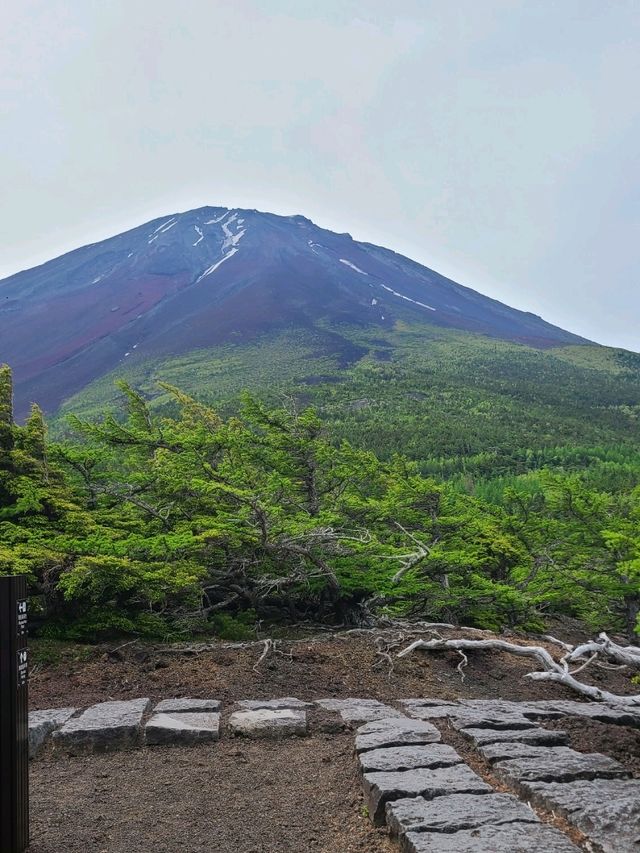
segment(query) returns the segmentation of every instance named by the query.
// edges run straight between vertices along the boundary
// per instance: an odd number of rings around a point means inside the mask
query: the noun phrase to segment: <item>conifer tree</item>
[[[21,431],[21,444],[25,452],[39,462],[44,463],[46,458],[46,426],[43,413],[39,406],[34,403],[31,408],[30,413]]]
[[[0,455],[7,453],[13,448],[13,390],[12,375],[10,367],[3,363],[0,367]]]

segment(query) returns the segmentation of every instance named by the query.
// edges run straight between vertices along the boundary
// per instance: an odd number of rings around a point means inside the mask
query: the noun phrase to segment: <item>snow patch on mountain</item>
[[[237,218],[237,213],[234,213],[226,223],[222,223],[222,229],[225,235],[225,239],[223,243],[222,250],[223,252],[227,251],[230,247],[236,247],[238,242],[240,241],[246,232],[245,228],[235,234],[232,233],[230,227]]]
[[[407,296],[396,291],[384,284],[379,285],[386,290],[394,295],[407,301],[430,310],[433,311],[437,311],[434,307],[413,299]]]
[[[222,221],[229,213],[229,211],[226,211],[226,212],[217,218],[212,219],[208,220],[203,223],[205,225],[209,225],[216,224]]]
[[[170,220],[157,228],[152,234],[151,238],[147,241],[149,245],[159,238],[163,234],[167,232],[177,224],[177,218],[174,217],[173,220]]]
[[[159,233],[170,227],[176,223],[177,219],[176,217],[171,217],[170,219],[163,223],[155,229],[152,233],[154,234]]]
[[[233,247],[223,258],[213,264],[208,268],[196,279],[196,283],[200,281],[205,277],[209,275],[219,268],[223,263],[229,259],[239,251],[237,247]]]
[[[368,276],[369,274],[364,271],[348,260],[341,258],[338,260],[343,264],[349,267],[355,271],[363,275]]]

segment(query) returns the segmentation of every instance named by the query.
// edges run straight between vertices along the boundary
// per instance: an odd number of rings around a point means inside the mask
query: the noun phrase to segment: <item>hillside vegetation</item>
[[[391,332],[344,326],[336,348],[336,329],[307,336],[295,330],[276,338],[132,364],[116,374],[128,381],[114,388],[113,373],[68,402],[54,422],[49,442],[41,412],[35,407],[23,427],[12,423],[9,369],[3,368],[0,417],[0,570],[28,572],[43,633],[85,639],[120,633],[173,638],[199,632],[241,637],[256,620],[316,619],[361,625],[380,612],[492,627],[542,628],[547,614],[566,613],[635,638],[640,602],[640,455],[638,448],[640,365],[636,355],[589,345],[542,350],[463,333],[397,324]]]

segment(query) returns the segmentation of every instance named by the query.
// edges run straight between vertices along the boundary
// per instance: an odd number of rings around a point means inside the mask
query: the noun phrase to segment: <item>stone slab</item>
[[[256,710],[246,710],[234,712],[230,717],[228,723],[230,732],[234,735],[255,738],[277,738],[295,735],[302,736],[307,735],[307,720],[305,711],[294,709],[258,709]]]
[[[351,698],[345,699],[327,699],[317,700],[316,704],[325,710],[339,713],[345,723],[352,727],[358,726],[371,721],[396,717],[401,718],[405,716],[401,711],[376,700]]]
[[[525,782],[520,785],[523,794],[534,804],[556,812],[601,847],[604,853],[637,853],[640,849],[640,780],[616,780],[581,780],[563,784],[555,783]]]
[[[567,761],[573,761],[584,755],[566,746],[549,747],[513,741],[502,741],[479,746],[479,751],[488,762],[492,763],[518,758],[538,758],[543,757],[551,766],[560,765]]]
[[[462,700],[458,703],[440,701],[432,699],[411,698],[399,700],[410,715],[425,719],[447,716],[464,718],[466,710],[478,715],[523,716],[531,720],[546,719],[560,719],[565,716],[578,716],[619,725],[640,726],[640,707],[633,707],[602,702],[593,702],[574,700],[536,700],[521,702],[505,700]]]
[[[426,720],[446,718],[454,717],[460,711],[459,706],[449,705],[450,704],[436,705],[412,704],[404,703],[403,707],[408,715],[416,719]]]
[[[97,751],[132,747],[139,744],[142,718],[150,703],[148,698],[123,701],[115,701],[100,703],[90,707],[78,717],[71,718],[59,729],[53,733],[52,738],[54,744],[71,752]]]
[[[455,794],[430,800],[426,800],[421,797],[402,799],[387,803],[386,810],[386,822],[392,834],[399,836],[410,831],[451,833],[466,829],[472,829],[485,824],[499,825],[516,821],[532,823],[538,823],[539,819],[531,808],[519,801],[515,796],[501,793],[489,793],[484,795]]]
[[[538,728],[535,724],[522,713],[487,709],[487,710],[469,708],[459,712],[452,719],[452,726],[458,730],[462,730],[466,728],[485,728],[497,730],[518,730]]]
[[[461,734],[473,741],[476,746],[486,745],[501,742],[516,742],[540,746],[563,746],[568,744],[569,740],[567,733],[559,730],[549,730],[537,727],[529,729],[509,729],[505,730],[466,728],[460,730]]]
[[[219,711],[221,705],[220,701],[214,699],[190,698],[175,698],[163,700],[156,705],[154,709],[154,713],[193,712],[204,712]]]
[[[256,700],[242,700],[236,703],[238,707],[247,710],[255,710],[268,709],[272,710],[291,709],[304,709],[313,707],[313,703],[304,701],[293,697],[281,697],[283,698]]]
[[[579,853],[579,848],[572,844],[566,836],[557,830],[545,824],[515,823],[500,825],[486,825],[473,829],[460,831],[452,834],[437,832],[410,832],[402,837],[402,850],[406,853]]]
[[[420,768],[434,768],[451,766],[457,764],[462,763],[462,759],[452,747],[440,743],[425,745],[410,745],[377,749],[361,752],[358,760],[362,772],[387,771],[399,771]]]
[[[28,718],[29,756],[31,759],[37,754],[44,744],[50,734],[63,725],[77,712],[77,708],[63,708],[56,709],[33,711],[29,713]]]
[[[335,712],[339,712],[345,707],[352,705],[359,705],[363,707],[370,707],[375,708],[383,705],[379,700],[371,699],[350,697],[346,698],[331,698],[316,699],[316,704],[325,710]]]
[[[504,755],[509,747],[515,755],[518,751],[521,756],[505,760],[496,760],[493,766],[494,774],[505,781],[514,782],[529,781],[568,782],[581,779],[598,779],[627,778],[630,774],[620,763],[604,755],[597,753],[583,754],[566,747],[532,747],[527,745],[502,743],[484,746],[480,749],[485,754]]]
[[[428,705],[423,703],[415,704],[410,700],[405,700],[403,706],[409,716],[418,719],[428,720],[442,718],[450,718],[455,728],[459,730],[467,727],[501,729],[523,729],[536,727],[534,723],[524,715],[523,710],[518,703],[512,703],[499,701],[479,700],[456,704],[450,703]]]
[[[442,701],[431,699],[408,698],[398,700],[398,705],[399,703],[408,714],[412,710],[418,710],[422,709],[424,713],[434,713],[436,717],[450,713],[455,713],[461,707],[459,702]]]
[[[494,699],[461,699],[458,704],[464,708],[469,708],[477,710],[505,713],[511,713],[515,711],[521,712],[523,708],[527,707],[528,702],[521,702],[496,698]]]
[[[582,702],[574,700],[541,700],[527,703],[526,713],[533,718],[556,718],[564,716],[577,716],[612,724],[640,727],[640,707],[632,707],[601,702]]]
[[[441,740],[441,735],[438,729],[428,722],[406,718],[388,718],[383,720],[373,721],[358,728],[355,743],[355,749],[358,754],[372,749],[413,744],[423,744],[436,743]]]
[[[459,764],[455,766],[435,769],[419,769],[400,772],[373,772],[364,774],[363,781],[365,796],[370,816],[380,826],[384,821],[386,804],[391,801],[408,797],[422,796],[426,799],[457,793],[485,794],[493,791],[480,777],[464,764]]]
[[[220,713],[205,710],[204,712],[167,712],[155,713],[147,723],[145,727],[145,744],[150,745],[163,745],[167,744],[186,745],[218,740],[220,732]]]

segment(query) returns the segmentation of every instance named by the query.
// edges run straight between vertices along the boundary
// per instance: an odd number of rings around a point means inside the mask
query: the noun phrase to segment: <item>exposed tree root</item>
[[[633,649],[618,646],[601,634],[598,641],[582,645],[570,650],[557,662],[543,646],[522,646],[499,639],[486,639],[478,640],[459,638],[451,639],[437,638],[430,640],[417,639],[397,654],[400,659],[419,649],[426,651],[453,650],[459,653],[476,650],[493,650],[535,659],[541,666],[543,670],[529,673],[525,676],[533,680],[558,682],[593,700],[628,706],[640,706],[640,695],[630,696],[618,695],[584,683],[575,678],[575,674],[585,668],[601,654],[619,659],[629,656],[634,662],[638,657]],[[587,654],[592,654],[588,660],[572,672],[569,668],[569,663],[583,659]],[[458,668],[460,672],[466,662],[462,661]]]

